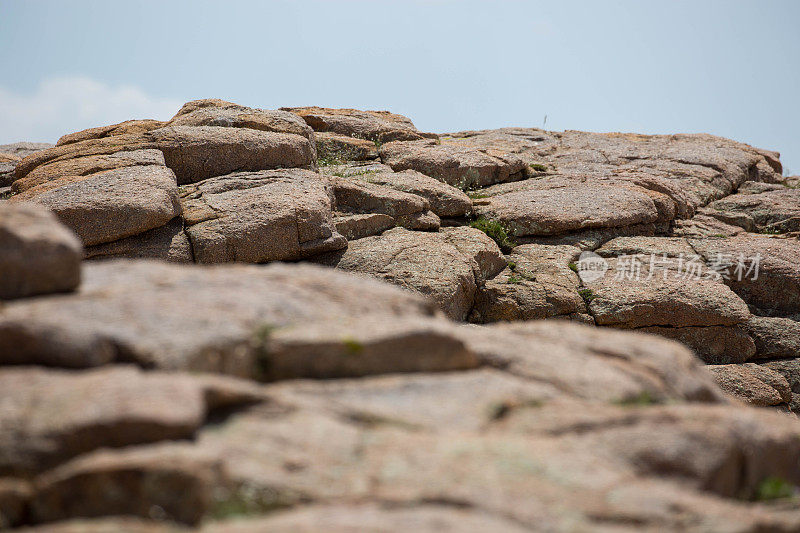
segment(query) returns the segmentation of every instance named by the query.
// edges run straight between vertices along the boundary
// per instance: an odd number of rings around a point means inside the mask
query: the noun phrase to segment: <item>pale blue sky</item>
[[[546,113],[547,128],[656,133],[709,132],[782,152],[784,166],[800,174],[800,2],[794,1],[527,1],[389,0],[307,1],[33,1],[0,0],[0,143],[27,140],[53,141],[65,132],[131,118],[169,118],[184,100],[213,96],[248,105],[267,108],[303,105],[387,109],[410,116],[420,129],[439,132],[509,126],[541,126]]]

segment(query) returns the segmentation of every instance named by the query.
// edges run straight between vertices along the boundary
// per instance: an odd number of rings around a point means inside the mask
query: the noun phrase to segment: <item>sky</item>
[[[621,1],[317,0],[245,1],[90,1],[0,0],[0,144],[24,140],[53,142],[64,133],[134,118],[169,119],[186,100],[217,97],[256,108],[311,105],[389,110],[409,116],[420,130],[442,132],[512,126],[651,133],[708,132],[780,152],[787,172],[800,173],[800,2],[793,0]]]

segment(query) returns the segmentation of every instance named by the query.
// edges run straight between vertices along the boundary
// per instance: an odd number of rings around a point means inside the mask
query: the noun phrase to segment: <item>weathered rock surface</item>
[[[53,147],[52,143],[46,143],[18,142],[18,143],[0,145],[0,187],[10,186],[15,179],[14,172],[16,166],[19,161],[26,156],[38,151]]]
[[[724,222],[741,227],[749,232],[770,233],[782,233],[800,231],[800,190],[777,185],[748,182],[738,189],[738,193],[710,203],[704,212]]]
[[[121,256],[183,262],[317,261],[340,269],[298,264],[197,266],[138,260],[99,261],[84,265],[82,285],[72,294],[46,294],[0,304],[0,529],[21,526],[47,532],[328,530],[333,531],[800,531],[800,422],[785,410],[800,412],[800,284],[795,193],[785,186],[778,154],[707,135],[645,136],[511,128],[437,136],[418,132],[409,119],[386,112],[308,108],[271,111],[215,100],[190,101],[169,121],[131,121],[70,134],[45,151],[0,156],[0,169],[15,168],[11,201],[0,201],[0,211],[24,208],[24,199],[51,204],[87,243],[86,256],[100,259]],[[34,258],[11,256],[11,267],[41,282],[64,265],[38,273]],[[728,263],[758,255],[758,276]],[[13,221],[9,235],[26,234],[37,225]]]
[[[523,161],[515,155],[499,150],[488,150],[465,148],[444,143],[440,144],[431,140],[413,142],[393,142],[381,146],[379,153],[382,161],[396,171],[414,170],[453,186],[463,189],[486,186],[497,183],[520,180],[526,176],[527,168]]]
[[[312,329],[318,320],[321,330],[337,335],[341,351],[336,357],[347,358],[348,330],[354,330],[356,340],[360,318],[370,316],[399,332],[419,329],[419,324],[394,324],[393,319],[405,313],[433,315],[433,305],[417,296],[374,281],[311,265],[293,266],[276,264],[264,267],[248,265],[217,267],[180,266],[146,261],[111,261],[84,265],[84,281],[79,292],[68,297],[40,298],[12,303],[0,308],[0,364],[37,364],[76,368],[90,367],[115,362],[133,362],[145,367],[182,370],[204,370],[250,377],[260,376],[270,361],[264,346],[274,332],[301,334]],[[385,371],[390,371],[393,365],[425,364],[426,351],[409,360],[385,361]]]
[[[725,239],[692,240],[691,244],[704,258],[707,262],[716,261],[726,267],[724,271],[727,277],[724,281],[746,302],[773,316],[787,316],[797,313],[800,308],[800,246],[796,239],[780,238],[748,234]]]
[[[399,140],[415,140],[436,135],[419,133],[411,121],[406,117],[386,111],[367,111],[351,109],[337,109],[312,107],[281,108],[294,113],[303,119],[315,132],[328,132],[344,136],[383,143]]]
[[[690,326],[732,326],[745,322],[750,316],[747,305],[721,281],[684,270],[676,270],[671,267],[649,269],[646,257],[641,264],[636,262],[639,256],[623,256],[609,261],[610,269],[604,276],[596,280],[586,281],[588,306],[598,325],[611,325],[630,328],[649,326],[685,327]]]
[[[84,254],[87,259],[127,258],[134,259],[159,259],[172,262],[194,262],[194,257],[192,247],[187,234],[184,230],[184,223],[181,218],[176,217],[163,226],[126,238],[103,244],[87,247]]]
[[[141,233],[161,226],[179,214],[178,191],[175,176],[170,169],[162,165],[137,165],[91,174],[87,176],[70,176],[40,184],[12,197],[9,202],[35,202],[52,210],[64,224],[76,232],[86,246],[110,242]]]
[[[397,225],[414,230],[437,230],[440,225],[439,217],[430,211],[430,203],[424,198],[415,194],[406,193],[386,186],[374,184],[367,181],[336,177],[331,177],[330,182],[335,200],[335,210],[344,213],[361,214],[374,213],[387,215],[392,217]]]
[[[760,359],[795,358],[800,357],[800,322],[785,318],[763,317],[752,316],[742,327],[754,341],[756,349],[756,357]]]
[[[9,299],[58,292],[66,292],[74,290],[80,283],[80,263],[82,256],[82,247],[75,234],[59,223],[55,216],[42,207],[33,204],[0,202],[0,299]]]
[[[781,374],[764,366],[750,363],[735,365],[713,365],[708,368],[714,375],[717,382],[723,390],[737,397],[750,404],[758,406],[770,406],[788,404],[791,400],[792,392],[788,382]]]
[[[116,447],[189,437],[202,425],[207,415],[216,405],[209,401],[215,395],[231,395],[233,404],[251,402],[258,397],[248,393],[244,383],[222,380],[210,381],[192,377],[188,374],[146,373],[131,367],[111,367],[79,373],[33,367],[0,369],[0,427],[9,428],[0,435],[0,476],[23,475],[43,471],[70,458],[100,447]]]
[[[345,252],[319,259],[324,263],[347,271],[368,274],[432,297],[450,317],[462,320],[466,318],[472,308],[478,286],[486,279],[495,275],[504,267],[501,252],[495,243],[478,230],[470,228],[444,228],[438,233],[415,232],[396,227],[380,235],[351,241]]]
[[[346,161],[363,161],[378,159],[378,154],[376,146],[374,142],[366,140],[333,133],[321,132],[317,132],[315,135],[316,148],[318,156],[321,162],[327,162],[334,164]]]
[[[506,257],[509,268],[486,283],[478,292],[470,320],[476,322],[493,322],[503,320],[526,320],[570,315],[586,312],[585,304],[578,292],[580,284],[578,277],[568,266],[576,260],[580,252],[577,248],[568,245],[558,246],[550,246],[530,244],[515,247],[512,253]]]
[[[296,260],[323,252],[340,249],[346,246],[346,240],[336,232],[332,220],[332,194],[324,177],[309,171],[291,169],[259,172],[241,172],[209,179],[181,188],[181,207],[195,261],[202,263],[216,263],[233,261],[258,263],[279,260]]]

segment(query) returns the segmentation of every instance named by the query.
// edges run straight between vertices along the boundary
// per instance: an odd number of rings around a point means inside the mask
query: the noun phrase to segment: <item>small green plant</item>
[[[569,269],[573,271],[574,272],[578,273],[578,267],[577,263],[574,262],[570,262],[568,265]]]
[[[513,260],[508,260],[507,263],[508,268],[512,270],[512,271],[516,269],[517,265],[516,262],[512,261]]]
[[[323,167],[344,164],[342,163],[346,162],[332,154],[326,154],[322,156],[318,156],[318,166]]]
[[[543,164],[537,163],[533,163],[529,165],[531,169],[537,172],[546,172],[547,170],[547,166]]]
[[[16,194],[16,193],[10,190],[4,192],[0,192],[0,200],[4,200],[10,198]]]
[[[484,217],[481,217],[471,222],[470,226],[482,231],[496,242],[503,252],[507,253],[513,249],[516,244],[510,235],[508,230],[504,224],[498,221],[488,219]]]
[[[781,477],[771,476],[764,479],[759,485],[756,490],[755,499],[759,501],[766,501],[789,498],[793,497],[796,492],[796,488],[789,482]]]
[[[364,350],[364,346],[362,343],[351,337],[349,337],[342,340],[345,349],[348,354],[353,355],[361,354]]]
[[[772,227],[766,227],[758,230],[758,233],[763,234],[776,235],[781,233],[781,232],[778,228]]]
[[[649,391],[645,390],[632,397],[624,398],[615,403],[625,406],[642,406],[653,405],[659,403]]]
[[[269,340],[276,327],[271,324],[262,324],[255,329],[252,342],[255,353],[255,364],[260,375],[265,376],[269,373],[271,362],[269,354]]]
[[[474,200],[477,199],[482,199],[487,198],[490,196],[487,194],[476,191],[467,191],[466,193],[469,198]]]
[[[524,281],[522,277],[515,274],[512,274],[507,278],[506,283],[509,284],[520,284]]]
[[[591,289],[587,288],[578,289],[578,293],[582,298],[587,305],[596,298],[596,296]]]

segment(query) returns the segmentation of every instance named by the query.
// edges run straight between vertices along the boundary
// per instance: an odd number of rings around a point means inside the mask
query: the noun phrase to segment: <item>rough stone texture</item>
[[[382,161],[396,171],[414,170],[453,186],[463,189],[474,187],[481,187],[497,183],[520,180],[526,176],[527,168],[521,159],[515,155],[500,150],[464,148],[448,144],[427,140],[414,142],[395,142],[382,145],[379,152]]]
[[[756,350],[756,357],[761,359],[784,358],[800,358],[800,322],[785,318],[758,317],[754,316],[741,327],[754,339]]]
[[[601,182],[583,183],[577,181],[549,183],[544,181],[530,180],[505,193],[499,192],[475,203],[477,213],[487,218],[498,220],[508,226],[514,235],[522,236],[535,235],[551,235],[592,228],[617,227],[652,223],[663,220],[651,193],[644,189],[630,185],[610,186]]]
[[[716,201],[708,205],[707,214],[727,223],[739,226],[750,232],[783,232],[800,231],[800,190],[777,185],[749,182],[739,188],[738,193]]]
[[[185,446],[166,444],[142,449],[130,448],[119,451],[100,450],[77,458],[39,476],[36,481],[37,489],[30,506],[31,517],[34,522],[48,522],[77,516],[88,517],[122,515],[133,515],[143,517],[160,516],[166,520],[196,525],[213,506],[214,488],[225,487],[224,477],[219,460]]]
[[[377,236],[369,237],[350,242],[346,251],[330,257],[320,258],[321,262],[347,271],[368,274],[432,297],[450,317],[462,320],[467,317],[473,305],[478,285],[485,279],[496,274],[501,254],[496,244],[478,230],[470,228],[460,228],[439,233],[412,232],[402,228],[395,228]],[[491,256],[496,260],[487,267],[486,262]]]
[[[314,170],[316,166],[313,144],[306,138],[295,134],[278,133],[242,128],[230,128],[215,126],[170,126],[147,133],[148,137],[163,153],[167,166],[174,171],[179,184],[193,183],[212,177],[239,171],[255,171],[282,168],[301,168]]]
[[[204,421],[207,409],[203,382],[187,375],[174,375],[163,373],[144,373],[132,367],[110,367],[77,374],[34,367],[0,369],[0,427],[14,429],[0,433],[0,476],[26,474],[43,471],[65,460],[100,447],[115,447],[189,437]]]
[[[180,213],[175,177],[170,169],[159,165],[146,165],[121,168],[79,177],[68,177],[41,184],[12,197],[9,202],[35,202],[52,210],[64,224],[76,232],[86,246],[109,242],[138,234],[163,225]]]
[[[295,169],[255,172],[241,172],[209,179],[181,188],[181,205],[195,260],[201,263],[214,263],[234,261],[258,263],[279,260],[294,260],[346,247],[346,240],[334,230],[331,212],[332,204],[331,193],[324,178],[313,172]]]
[[[191,244],[187,235],[183,228],[183,220],[178,217],[162,226],[134,236],[103,244],[87,247],[85,251],[85,258],[90,259],[124,258],[139,259],[151,258],[174,262],[194,262]]]
[[[736,365],[713,365],[708,367],[723,390],[740,399],[750,404],[758,406],[769,406],[787,404],[791,401],[792,392],[788,382],[781,374],[767,367],[750,363]]]
[[[373,184],[366,181],[347,178],[331,177],[330,182],[335,200],[335,209],[340,212],[358,214],[375,213],[389,215],[395,220],[396,224],[410,229],[427,230],[437,230],[440,225],[439,218],[430,211],[428,201],[423,197],[380,185]]]
[[[594,252],[603,257],[615,257],[625,255],[635,255],[640,254],[673,257],[677,258],[682,256],[687,259],[698,256],[685,238],[675,237],[661,237],[635,236],[633,237],[618,237],[607,242]]]
[[[96,366],[116,361],[131,362],[147,367],[218,372],[250,377],[259,376],[270,359],[263,346],[272,331],[282,330],[283,336],[296,331],[298,335],[319,325],[319,329],[337,334],[341,345],[346,344],[348,329],[355,329],[362,317],[369,316],[391,327],[395,317],[405,314],[433,315],[433,305],[417,296],[374,281],[311,265],[296,266],[276,264],[267,266],[241,265],[210,267],[169,265],[155,262],[119,260],[85,264],[81,290],[72,296],[40,298],[11,303],[0,308],[0,364],[39,364],[78,368]],[[423,350],[408,361],[386,361],[384,371],[391,371],[393,364],[423,364],[427,352]],[[397,320],[396,329],[398,337],[409,328],[418,329],[419,323],[405,325]],[[345,358],[349,355],[344,348],[338,357]]]
[[[725,239],[691,240],[692,245],[708,262],[720,258],[733,264],[727,271],[729,279],[724,280],[743,300],[770,315],[786,316],[797,313],[800,308],[800,247],[796,239],[780,238],[748,234]],[[741,255],[745,267],[758,265],[758,274],[755,280],[753,273],[748,274],[747,267],[741,272],[741,280],[734,267]]]
[[[705,362],[709,364],[725,364],[742,363],[751,359],[756,355],[756,346],[752,338],[745,332],[744,325],[729,327],[714,326],[698,327],[665,327],[657,326],[640,328],[643,332],[655,334],[679,341],[694,350],[697,355]]]
[[[255,109],[216,99],[206,99],[187,102],[167,124],[173,126],[210,126],[253,129],[252,130],[300,135],[314,141],[313,130],[294,114],[283,110],[275,110]]]
[[[415,194],[428,200],[431,210],[440,217],[462,217],[471,211],[472,205],[468,196],[460,190],[413,170],[408,170],[400,172],[382,173],[381,172],[364,175],[363,179],[371,183],[385,186],[409,193]]]
[[[341,215],[334,217],[333,221],[337,232],[344,236],[347,240],[354,240],[378,234],[396,226],[396,222],[394,218],[385,214],[372,213],[365,214]]]
[[[66,292],[74,290],[80,283],[80,263],[82,256],[82,246],[74,233],[59,223],[55,216],[42,207],[33,204],[0,202],[0,299],[17,298],[56,292]]]
[[[792,394],[789,406],[790,410],[796,413],[800,412],[800,358],[794,358],[792,359],[782,359],[761,363],[762,366],[783,376],[787,381],[791,389]]]
[[[39,166],[14,183],[13,188],[16,192],[21,192],[46,183],[66,179],[76,179],[70,177],[85,176],[96,173],[127,167],[154,165],[165,166],[163,154],[158,150],[152,149],[143,149],[141,150],[121,151],[113,153],[81,157],[56,161]]]
[[[52,147],[54,145],[47,143],[18,142],[20,143],[0,145],[0,187],[10,186],[15,178],[14,171],[17,164],[22,158],[33,153]]]
[[[415,140],[436,135],[419,133],[409,118],[386,111],[367,111],[351,109],[336,109],[313,107],[280,108],[298,114],[315,132],[328,132],[350,137],[383,143],[400,140]]]
[[[569,264],[577,258],[580,252],[577,248],[567,245],[559,246],[529,245],[516,246],[506,258],[510,267],[486,283],[478,292],[470,320],[481,323],[505,320],[526,320],[568,315],[586,312],[586,307],[578,291],[580,282],[576,274],[569,269]]]
[[[431,142],[407,118],[387,113],[309,108],[275,112],[214,100],[188,102],[170,122],[134,121],[66,135],[58,146],[26,156],[0,155],[0,173],[14,166],[13,193],[42,195],[103,177],[170,169],[183,186],[182,208],[150,226],[118,216],[128,200],[148,197],[130,184],[87,195],[53,196],[81,205],[108,199],[94,223],[112,239],[88,247],[87,257],[150,257],[175,261],[235,261],[314,260],[367,274],[363,277],[310,265],[181,265],[150,261],[87,262],[78,292],[11,301],[0,306],[0,528],[27,524],[48,532],[329,530],[334,531],[800,531],[800,510],[789,494],[800,494],[800,421],[777,410],[800,411],[798,252],[794,193],[785,188],[778,154],[707,135],[646,136],[520,129],[462,132]],[[715,253],[722,251],[763,257],[758,280],[718,280]],[[479,213],[511,226],[516,246],[487,226],[508,255],[487,235],[464,224]],[[593,282],[577,257],[585,250],[596,250],[613,267]],[[632,256],[644,258],[639,280],[616,276]],[[382,161],[330,164],[337,159],[373,157],[379,143]],[[591,327],[535,317],[566,318],[616,327]],[[458,320],[517,322],[482,325],[453,323],[437,307]],[[779,407],[759,410],[732,399],[723,389],[754,405]],[[780,239],[747,232],[784,232]],[[669,262],[649,265],[651,253]],[[316,174],[318,146],[323,172]]]
[[[668,268],[656,268],[650,271],[645,262],[637,280],[635,267],[630,267],[636,255],[609,260],[610,268],[603,277],[592,281],[585,281],[589,311],[594,317],[598,325],[610,325],[629,328],[652,326],[684,327],[689,326],[732,326],[746,321],[750,316],[747,306],[737,295],[718,280]]]
[[[318,132],[315,136],[316,148],[318,156],[321,162],[324,161],[332,163],[336,163],[344,161],[363,161],[378,159],[378,154],[376,146],[374,142],[343,135],[339,135],[334,133]]]
[[[166,124],[165,122],[151,119],[145,119],[143,120],[131,120],[116,124],[91,128],[62,136],[57,142],[57,146],[66,145],[82,141],[125,135],[139,134],[161,128]]]

